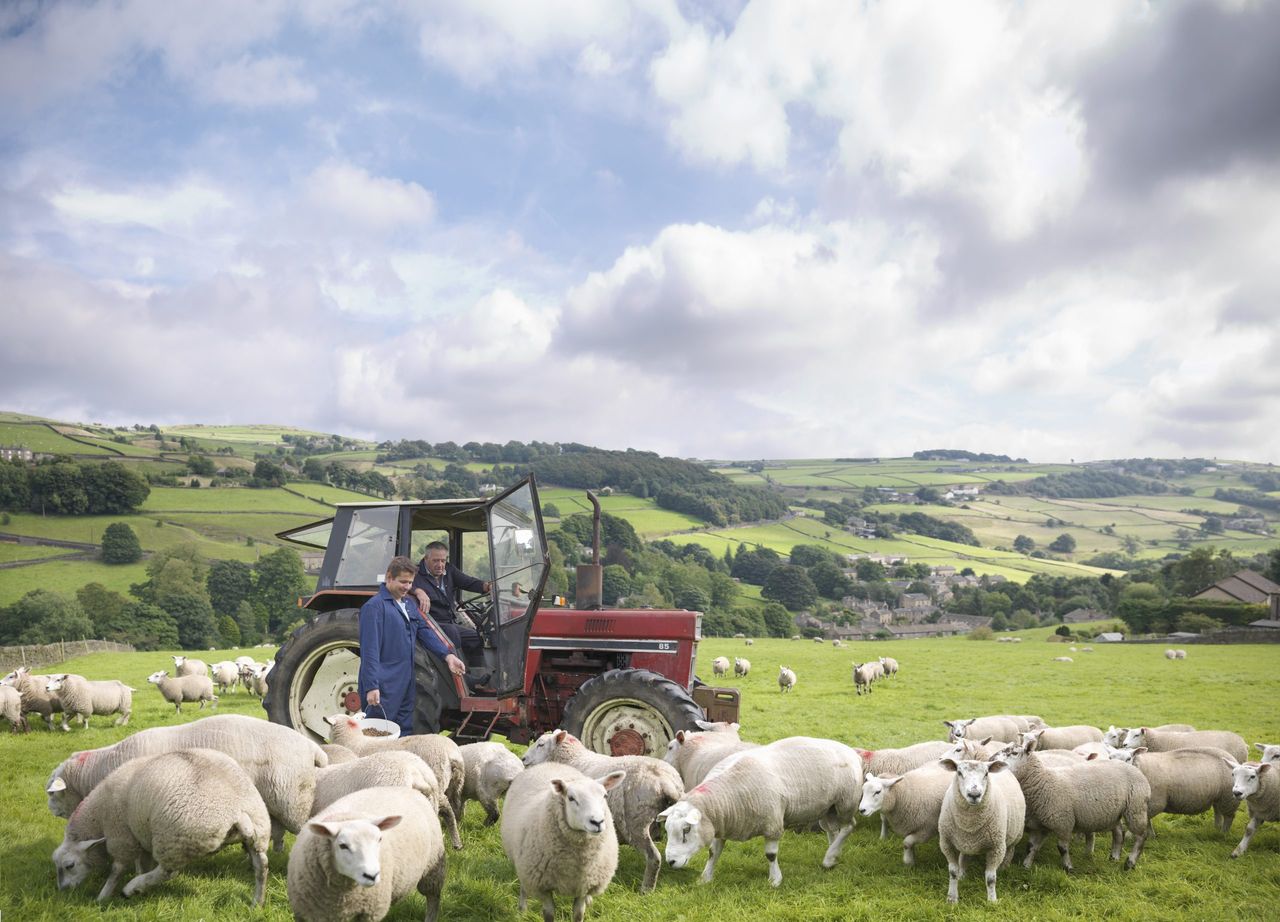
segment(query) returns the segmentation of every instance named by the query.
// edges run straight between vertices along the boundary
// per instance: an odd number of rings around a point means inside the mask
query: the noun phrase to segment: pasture
[[[1039,714],[1051,723],[1153,723],[1175,721],[1235,730],[1252,741],[1280,742],[1280,723],[1273,703],[1280,688],[1275,647],[1191,647],[1186,661],[1166,661],[1159,646],[1098,646],[1067,664],[1049,661],[1066,647],[1045,643],[1042,630],[1025,632],[1022,645],[947,639],[857,645],[843,649],[805,641],[707,639],[698,650],[703,666],[715,655],[748,655],[754,670],[737,683],[743,694],[743,735],[760,742],[796,734],[832,737],[861,747],[894,746],[940,736],[942,719],[1008,711]],[[999,874],[999,904],[987,905],[979,874],[965,876],[955,909],[944,903],[948,874],[935,840],[917,848],[918,867],[904,868],[898,839],[879,840],[877,816],[860,821],[834,870],[820,869],[826,839],[818,833],[786,833],[778,856],[785,880],[777,891],[767,885],[761,841],[727,844],[711,885],[697,883],[705,853],[679,872],[665,867],[653,895],[637,894],[644,864],[630,848],[621,849],[618,875],[586,916],[598,922],[679,919],[695,922],[740,922],[744,917],[807,920],[962,919],[1115,919],[1265,917],[1280,900],[1280,824],[1265,825],[1241,860],[1227,859],[1246,823],[1243,809],[1226,837],[1212,831],[1211,817],[1160,817],[1137,870],[1125,873],[1100,850],[1089,857],[1078,840],[1073,849],[1076,874],[1063,874],[1054,855],[1043,853],[1030,872],[1017,865]],[[93,901],[101,876],[77,890],[58,894],[49,858],[65,824],[48,813],[42,788],[53,766],[76,749],[110,744],[135,729],[197,718],[198,710],[176,717],[144,676],[172,664],[167,652],[90,655],[44,671],[74,670],[94,678],[119,677],[138,688],[131,727],[112,728],[108,717],[92,718],[90,730],[0,737],[0,761],[7,773],[0,816],[0,909],[6,918],[53,921],[90,916],[107,920],[244,918],[289,919],[282,855],[272,855],[266,911],[250,908],[251,876],[243,852],[229,848],[134,900],[115,899],[100,910]],[[497,827],[483,829],[480,808],[472,804],[463,821],[464,850],[450,853],[441,919],[532,920],[537,912],[517,914],[515,874],[502,852]],[[852,694],[850,663],[877,655],[895,655],[903,671],[860,699]],[[257,701],[242,693],[227,693],[217,712],[262,715]],[[795,668],[800,680],[790,695],[780,695],[774,681],[779,663]],[[393,908],[390,920],[421,919],[423,900],[415,895]],[[211,663],[241,651],[209,651],[200,657]],[[262,659],[267,650],[247,650]]]

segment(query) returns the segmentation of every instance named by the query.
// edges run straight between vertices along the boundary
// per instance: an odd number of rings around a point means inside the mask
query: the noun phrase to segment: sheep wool
[[[162,696],[175,706],[176,713],[180,713],[182,702],[198,701],[202,710],[207,702],[211,702],[211,707],[216,708],[218,699],[213,693],[213,681],[205,674],[195,674],[171,677],[163,670],[154,673],[148,677],[148,682],[156,685]]]
[[[127,724],[131,715],[133,688],[117,680],[91,681],[79,675],[69,674],[51,679],[46,688],[57,695],[62,707],[62,730],[69,731],[68,718],[73,716],[87,729],[89,716],[119,714],[113,725],[119,726]]]
[[[175,676],[184,676],[193,675],[206,676],[209,672],[209,666],[202,660],[179,655],[173,655]]]
[[[718,676],[727,674],[730,666],[729,658],[722,656],[714,658],[712,662],[713,675]]]
[[[703,781],[710,771],[724,759],[738,752],[758,748],[759,744],[740,740],[737,724],[731,724],[732,731],[719,730],[700,732],[679,730],[668,746],[664,761],[676,768],[681,777],[685,792],[690,790]]]
[[[797,676],[795,672],[786,666],[780,666],[780,672],[778,678],[778,682],[781,692],[786,693],[791,692],[797,683]]]
[[[0,685],[0,717],[9,720],[11,732],[16,733],[21,732],[25,733],[29,731],[28,723],[22,713],[22,701],[21,694],[16,688],[5,685]]]
[[[1035,750],[1070,750],[1080,745],[1092,742],[1102,742],[1104,733],[1095,727],[1087,725],[1070,725],[1072,726],[1054,727],[1024,731],[1023,737],[1035,739]]]
[[[1199,747],[1152,753],[1143,748],[1134,750],[1112,749],[1108,753],[1111,759],[1132,764],[1144,775],[1151,787],[1148,814],[1149,821],[1159,814],[1197,815],[1213,808],[1215,828],[1225,833],[1229,831],[1239,806],[1232,792],[1232,774],[1228,762],[1231,756],[1223,750],[1210,747]]]
[[[948,741],[954,742],[959,739],[979,740],[988,738],[1007,743],[1016,741],[1023,728],[1030,728],[1027,720],[1008,716],[988,716],[943,722],[949,729]]]
[[[1231,853],[1231,858],[1238,858],[1246,852],[1252,838],[1262,823],[1280,821],[1280,768],[1271,763],[1250,763],[1238,764],[1233,761],[1230,765],[1232,773],[1234,796],[1247,801],[1250,817],[1243,839]]]
[[[433,807],[437,807],[441,796],[438,782],[430,768],[417,756],[412,753],[400,751],[377,752],[348,762],[317,769],[314,801],[311,811],[313,816],[323,811],[343,797],[356,791],[374,787],[409,787],[419,792]]]
[[[498,801],[505,796],[512,781],[524,768],[522,760],[499,742],[476,742],[459,747],[466,767],[462,796],[464,805],[467,800],[477,800],[486,812],[485,826],[493,825],[499,818]]]
[[[48,728],[52,730],[54,726],[53,713],[61,713],[61,703],[56,695],[47,691],[47,685],[52,676],[48,675],[30,673],[29,668],[24,666],[16,669],[0,680],[0,684],[8,685],[17,689],[20,695],[22,714],[36,713],[43,717]]]
[[[883,839],[885,826],[903,838],[903,863],[909,867],[915,864],[914,847],[933,838],[938,833],[938,822],[945,793],[952,782],[952,776],[939,764],[929,764],[918,767],[900,775],[867,773],[858,812],[867,818],[878,811],[881,815]]]
[[[1242,737],[1232,731],[1212,730],[1202,730],[1190,732],[1166,731],[1148,727],[1137,727],[1129,730],[1124,742],[1124,748],[1133,749],[1145,747],[1151,752],[1162,752],[1183,748],[1210,747],[1223,749],[1239,762],[1248,760],[1248,746]]]
[[[751,664],[748,659],[740,657],[735,657],[734,662],[734,675],[737,677],[745,677],[750,673]]]
[[[969,855],[985,855],[985,881],[988,901],[997,902],[996,887],[997,871],[1012,860],[1014,846],[1022,836],[1027,808],[1018,782],[1008,773],[1006,764],[998,760],[989,762],[943,759],[941,764],[945,770],[955,773],[952,782],[946,789],[939,818],[938,829],[940,847],[948,862],[949,880],[947,902],[958,903],[958,885],[963,872],[962,857]]]

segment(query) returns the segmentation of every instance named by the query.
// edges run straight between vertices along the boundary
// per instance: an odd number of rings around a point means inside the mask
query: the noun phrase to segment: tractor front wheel
[[[664,755],[668,744],[678,730],[698,730],[696,721],[703,718],[703,713],[684,688],[662,675],[643,669],[614,669],[584,682],[565,707],[562,726],[582,741],[590,750],[607,755],[645,755],[660,758]]]

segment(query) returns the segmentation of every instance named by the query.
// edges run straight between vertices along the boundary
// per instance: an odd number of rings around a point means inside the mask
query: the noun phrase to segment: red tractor
[[[295,543],[326,550],[316,592],[299,603],[316,614],[280,647],[263,704],[271,720],[325,738],[325,716],[359,709],[358,608],[377,591],[391,557],[403,554],[417,560],[428,541],[446,540],[452,563],[462,569],[468,551],[470,572],[490,582],[490,593],[462,604],[483,640],[484,665],[472,664],[475,670],[489,673],[491,690],[473,692],[435,656],[419,646],[416,652],[417,696],[414,728],[420,732],[450,731],[459,742],[483,740],[496,733],[521,744],[550,729],[564,727],[600,753],[662,755],[670,739],[681,729],[696,729],[696,719],[736,720],[738,711],[738,690],[705,686],[694,675],[702,614],[687,611],[607,610],[600,608],[599,507],[597,502],[592,564],[579,565],[576,608],[540,605],[548,574],[549,560],[535,481],[530,477],[491,499],[341,503],[331,518],[278,535]]]

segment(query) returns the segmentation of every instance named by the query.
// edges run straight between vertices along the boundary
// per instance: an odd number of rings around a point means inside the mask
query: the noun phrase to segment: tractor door
[[[524,673],[531,625],[548,575],[549,558],[534,478],[530,477],[491,500],[487,505],[489,549],[492,571],[491,588],[494,636],[497,664],[491,682],[498,696],[521,692],[524,687]]]

